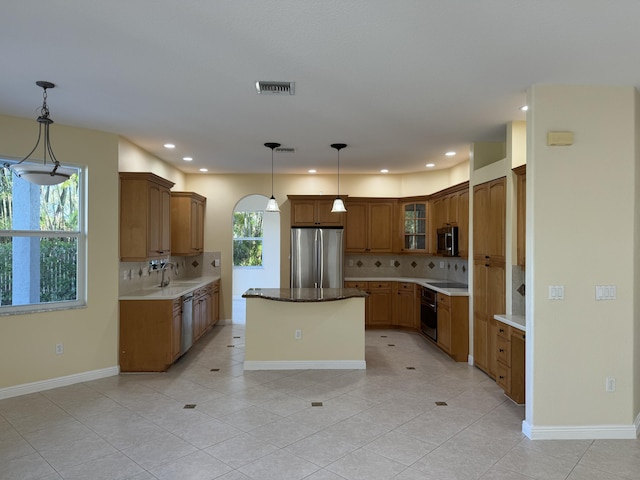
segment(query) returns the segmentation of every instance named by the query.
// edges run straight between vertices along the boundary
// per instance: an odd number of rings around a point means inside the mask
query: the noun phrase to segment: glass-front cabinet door
[[[403,251],[407,251],[426,252],[428,247],[427,242],[427,202],[409,203],[403,205],[404,217]]]

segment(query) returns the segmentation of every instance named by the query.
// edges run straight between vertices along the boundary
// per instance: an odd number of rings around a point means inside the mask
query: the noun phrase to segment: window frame
[[[261,231],[263,236],[257,237],[232,237],[232,268],[237,269],[264,269],[264,257],[263,253],[264,243],[264,227],[262,223]],[[260,241],[261,247],[261,265],[235,265],[235,241]],[[233,221],[235,222],[235,213],[260,213],[262,216],[262,221],[264,221],[264,210],[243,210],[241,211],[234,211]],[[235,230],[232,224],[232,233]]]
[[[78,183],[78,225],[76,231],[70,230],[0,230],[0,237],[21,238],[55,238],[66,237],[75,238],[77,243],[76,264],[76,299],[41,303],[33,303],[21,305],[0,305],[0,316],[75,309],[87,307],[87,282],[88,250],[87,245],[88,241],[87,200],[87,167],[64,163],[65,167],[77,169]],[[39,163],[37,162],[24,162],[28,163]]]

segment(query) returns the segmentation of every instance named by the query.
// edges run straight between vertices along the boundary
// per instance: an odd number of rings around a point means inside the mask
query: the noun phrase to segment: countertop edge
[[[427,279],[415,277],[345,277],[344,282],[363,281],[385,281],[408,282],[417,284],[428,288],[440,293],[450,296],[469,296],[469,292],[468,289],[453,288],[449,289],[433,286],[428,282],[443,282],[443,279]]]
[[[133,291],[125,294],[119,295],[119,300],[125,301],[130,300],[172,300],[194,291],[210,283],[220,280],[221,276],[204,276],[195,278],[184,278],[175,281],[176,285],[171,284],[167,287],[150,287]],[[189,286],[183,286],[179,283],[189,282]]]
[[[274,288],[267,288],[263,289],[250,289],[243,293],[242,298],[255,299],[259,299],[291,303],[319,303],[343,300],[354,298],[365,298],[369,295],[360,289],[350,288],[322,289],[300,288],[295,289],[289,288],[280,289]],[[310,295],[304,297],[304,291],[325,291],[329,292],[327,297],[318,298]],[[290,295],[293,290],[300,291],[300,296],[296,298]],[[284,294],[289,291],[289,295]]]
[[[526,318],[521,315],[494,314],[494,319],[506,324],[512,327],[522,331],[526,331]]]

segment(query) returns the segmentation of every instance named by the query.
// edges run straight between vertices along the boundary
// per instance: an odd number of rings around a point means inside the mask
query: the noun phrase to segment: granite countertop
[[[153,286],[133,291],[119,296],[119,300],[170,300],[178,298],[184,295],[215,281],[220,279],[220,276],[203,276],[194,278],[175,279],[166,287]]]
[[[431,279],[412,277],[347,277],[343,280],[352,282],[357,281],[390,281],[415,283],[446,295],[451,296],[469,296],[468,286],[456,282],[456,285],[452,286],[442,286],[441,284],[445,282],[454,282],[444,279]]]
[[[522,331],[526,331],[526,320],[525,316],[521,315],[494,314],[494,319],[511,326]]]
[[[261,298],[271,300],[287,302],[318,302],[333,301],[351,298],[357,298],[369,296],[366,292],[356,288],[250,288],[241,296],[244,298]]]

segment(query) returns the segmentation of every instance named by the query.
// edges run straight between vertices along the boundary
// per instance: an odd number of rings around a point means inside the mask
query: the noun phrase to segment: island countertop
[[[241,296],[244,298],[261,298],[271,300],[286,302],[321,302],[341,300],[350,298],[367,297],[368,293],[356,288],[250,288]]]

